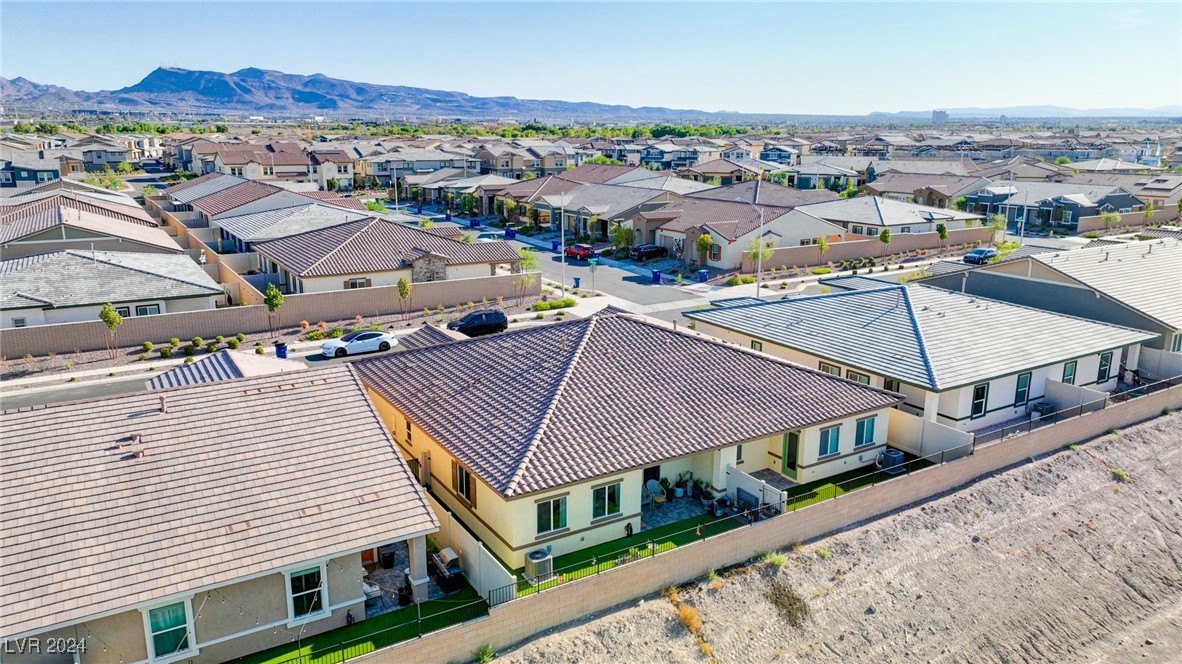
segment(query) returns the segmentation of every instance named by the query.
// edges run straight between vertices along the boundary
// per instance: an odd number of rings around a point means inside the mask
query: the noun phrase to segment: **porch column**
[[[427,573],[425,536],[419,536],[408,540],[410,574],[409,578],[412,588],[412,595],[414,603],[420,603],[428,599],[428,584],[429,578]]]
[[[1133,382],[1131,373],[1139,368],[1139,357],[1141,346],[1140,344],[1135,344],[1128,347],[1124,362],[1126,372],[1121,376],[1121,380],[1130,384]]]
[[[924,407],[924,418],[932,422],[937,422],[939,394],[938,392],[925,392]]]

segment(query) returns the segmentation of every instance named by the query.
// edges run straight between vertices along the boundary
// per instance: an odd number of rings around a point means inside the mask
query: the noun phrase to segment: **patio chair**
[[[651,506],[654,509],[666,502],[666,495],[663,488],[657,480],[649,480],[645,483],[645,491]]]

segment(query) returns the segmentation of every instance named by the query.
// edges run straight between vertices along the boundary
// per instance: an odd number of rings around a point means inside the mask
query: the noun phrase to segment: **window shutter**
[[[350,289],[350,283],[347,279],[343,281],[343,289]]]
[[[366,278],[365,281],[365,287],[368,288],[372,286],[372,282],[370,278]]]
[[[454,457],[451,461],[451,487],[454,493],[458,494],[458,483],[457,479],[458,473],[458,465]]]

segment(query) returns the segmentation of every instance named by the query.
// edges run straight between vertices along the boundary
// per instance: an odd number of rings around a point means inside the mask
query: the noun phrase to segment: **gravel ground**
[[[144,353],[142,346],[143,339],[129,339],[121,335],[119,341],[121,347],[114,361],[105,350],[56,353],[50,356],[28,358],[0,357],[0,392],[22,388],[4,383],[13,379],[64,374],[72,372],[100,369],[109,369],[117,374],[130,369],[143,370],[161,360],[158,348],[167,344],[168,339],[151,339],[156,346],[146,360],[139,360],[139,355]],[[408,319],[400,314],[364,318],[364,325],[377,324],[394,331],[409,329],[422,325],[424,317],[420,309]],[[494,302],[488,306],[502,309],[510,318],[531,319],[535,314],[529,309],[538,298],[529,298],[517,305],[515,297],[498,307]],[[277,338],[266,331],[247,335],[239,348],[248,349],[257,345],[270,346]],[[287,325],[281,331],[278,339],[291,343],[306,341],[298,326],[290,326],[293,321],[284,321]],[[326,321],[329,329],[353,327],[357,323],[351,318],[337,321]],[[448,321],[461,317],[467,312],[466,307],[448,308],[444,315]],[[78,382],[106,378],[105,373],[97,376],[79,377]],[[171,359],[184,359],[181,348],[176,348]],[[237,334],[238,330],[227,330],[221,333],[228,338]],[[182,348],[190,343],[191,337],[180,339]],[[438,322],[438,314],[434,313],[429,317],[432,324]],[[213,337],[203,339],[207,344],[216,341]],[[196,353],[198,358],[207,353],[204,349]],[[319,321],[309,321],[313,330]]]
[[[955,492],[786,552],[784,567],[758,562],[724,573],[714,580],[700,579],[679,589],[680,601],[699,610],[705,641],[717,662],[836,661],[846,663],[896,661],[951,662],[1182,662],[1182,413],[1176,413],[1000,473]],[[666,598],[650,597],[638,603],[550,633],[499,657],[497,662],[708,662]],[[1115,478],[1113,468],[1127,472],[1126,482]],[[786,612],[770,600],[775,596]]]

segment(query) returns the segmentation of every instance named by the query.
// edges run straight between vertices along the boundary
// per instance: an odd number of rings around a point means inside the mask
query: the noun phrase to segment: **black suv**
[[[457,331],[470,337],[474,337],[497,333],[505,331],[508,325],[507,317],[503,312],[494,310],[478,311],[470,313],[461,319],[447,323],[448,329]]]
[[[652,244],[643,244],[632,247],[629,251],[629,255],[632,260],[643,261],[655,258],[662,258],[668,256],[668,249],[663,247]]]

